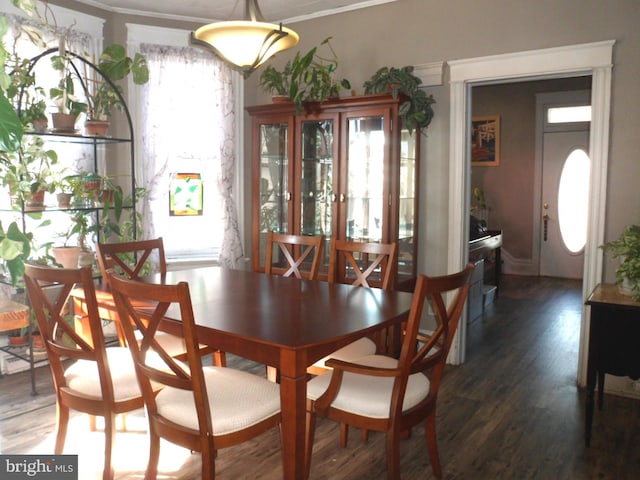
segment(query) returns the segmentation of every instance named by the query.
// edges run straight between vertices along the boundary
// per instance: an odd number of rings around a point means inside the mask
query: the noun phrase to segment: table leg
[[[298,480],[304,478],[306,470],[304,454],[306,418],[306,364],[301,361],[302,368],[296,368],[295,354],[286,359],[284,353],[281,358],[280,385],[282,420],[282,441],[283,479]]]
[[[597,314],[597,309],[592,306],[591,311],[587,368],[586,400],[585,417],[585,444],[587,447],[590,445],[594,407],[594,395],[595,391],[597,374],[595,338],[596,334],[596,322],[594,319]]]

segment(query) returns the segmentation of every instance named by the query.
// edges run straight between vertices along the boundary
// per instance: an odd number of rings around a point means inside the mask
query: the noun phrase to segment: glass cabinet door
[[[260,124],[259,141],[260,174],[259,195],[259,225],[260,265],[264,265],[267,233],[271,231],[278,233],[289,233],[289,212],[288,203],[291,197],[289,181],[289,165],[288,140],[289,132],[288,123]]]
[[[384,126],[385,120],[383,116],[349,117],[347,126],[348,134],[346,177],[346,183],[344,191],[340,193],[340,204],[346,203],[345,221],[341,221],[342,228],[346,228],[344,235],[350,241],[379,243],[383,241],[383,226],[387,220],[385,216],[385,184],[389,184],[385,176],[385,131]]]
[[[300,123],[300,170],[299,174],[300,182],[300,194],[299,226],[301,235],[324,235],[326,240],[325,256],[328,260],[330,241],[333,231],[332,224],[334,216],[333,208],[334,200],[334,130],[335,122],[333,118],[314,120],[305,120]]]
[[[398,244],[398,284],[402,283],[403,279],[409,279],[415,277],[417,257],[416,228],[416,212],[418,199],[416,194],[417,170],[417,163],[418,145],[420,132],[414,131],[410,134],[408,130],[402,129],[400,136],[400,160],[399,179],[398,232],[397,236]]]

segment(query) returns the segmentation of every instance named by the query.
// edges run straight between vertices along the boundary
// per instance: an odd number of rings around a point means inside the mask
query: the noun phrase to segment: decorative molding
[[[422,80],[424,86],[439,86],[443,84],[444,61],[434,62],[425,64],[415,65],[414,68],[414,74]]]
[[[588,74],[595,68],[612,66],[612,51],[615,40],[609,40],[592,43],[558,47],[540,50],[535,50],[469,59],[448,61],[451,82],[465,81],[463,82],[486,81],[498,79],[536,76],[554,74],[569,74],[573,75]]]

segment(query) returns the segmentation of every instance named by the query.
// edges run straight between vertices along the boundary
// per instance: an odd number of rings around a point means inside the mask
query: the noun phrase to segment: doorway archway
[[[593,165],[593,174],[590,180],[589,220],[583,282],[583,298],[593,289],[602,276],[602,253],[597,247],[603,242],[609,138],[609,120],[613,47],[615,40],[454,61],[449,62],[450,72],[450,123],[449,214],[448,237],[449,250],[447,261],[448,272],[462,269],[468,258],[468,238],[470,159],[469,127],[470,123],[470,94],[472,85],[518,78],[536,79],[569,76],[592,75],[592,119],[590,133],[590,149]],[[586,340],[588,336],[588,326],[583,308],[578,367],[578,385],[584,385],[586,373]],[[466,324],[462,321],[448,360],[455,364],[462,363],[465,358],[466,336]]]

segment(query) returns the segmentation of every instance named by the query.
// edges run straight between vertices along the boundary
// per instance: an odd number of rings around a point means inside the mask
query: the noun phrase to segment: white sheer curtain
[[[235,174],[235,124],[234,95],[231,69],[209,53],[192,48],[161,46],[142,43],[139,49],[148,61],[151,81],[142,88],[139,100],[142,130],[138,138],[143,148],[143,156],[136,161],[142,165],[142,185],[150,191],[143,205],[144,233],[149,237],[163,236],[168,257],[193,260],[217,258],[222,266],[240,269],[243,252],[239,233],[236,208],[232,194]],[[169,216],[169,193],[171,173],[201,173],[204,186],[203,216]]]

